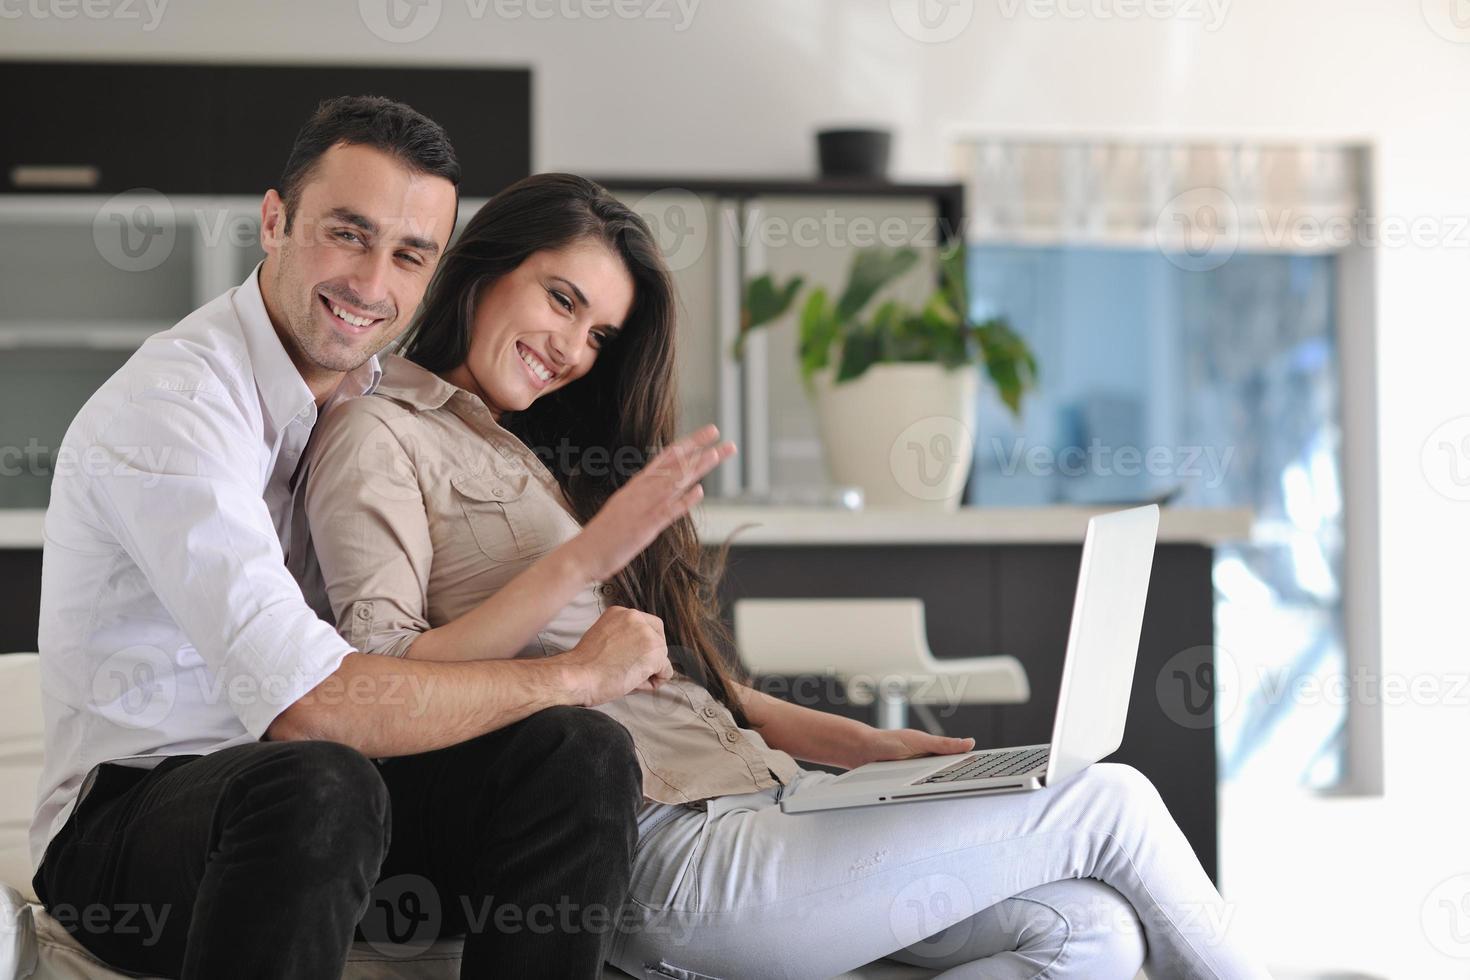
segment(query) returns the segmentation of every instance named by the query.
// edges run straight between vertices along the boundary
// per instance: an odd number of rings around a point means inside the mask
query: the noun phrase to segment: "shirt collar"
[[[499,423],[481,399],[402,356],[395,354],[385,359],[381,382],[377,385],[375,393],[402,403],[418,411],[447,410],[483,436],[502,458],[530,465],[536,455]]]
[[[376,393],[406,404],[420,410],[435,410],[443,407],[458,393],[465,393],[461,389],[417,364],[399,355],[388,357],[382,371],[381,381],[376,385]]]
[[[311,422],[316,414],[315,398],[288,354],[270,320],[259,285],[259,277],[262,266],[258,264],[242,285],[235,290],[232,301],[250,357],[254,377],[265,411],[276,429],[280,430],[297,418]],[[371,393],[378,385],[383,373],[378,359],[376,355],[344,376],[342,383],[323,407],[328,407],[343,397]]]

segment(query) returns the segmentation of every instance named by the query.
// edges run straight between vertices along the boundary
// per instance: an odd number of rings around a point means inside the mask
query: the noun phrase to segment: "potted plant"
[[[1038,369],[1031,349],[1003,318],[971,319],[963,244],[940,251],[940,283],[919,308],[890,298],[867,310],[884,287],[913,268],[920,258],[915,249],[863,249],[855,255],[845,287],[835,300],[820,285],[808,291],[798,317],[798,352],[803,380],[815,401],[829,475],[838,484],[861,486],[868,504],[957,509],[975,449],[968,425],[976,410],[977,372],[966,369],[982,364],[1005,404],[1016,414],[1023,396],[1035,383]],[[735,355],[742,356],[746,335],[784,316],[805,284],[800,276],[780,284],[767,274],[747,282]]]

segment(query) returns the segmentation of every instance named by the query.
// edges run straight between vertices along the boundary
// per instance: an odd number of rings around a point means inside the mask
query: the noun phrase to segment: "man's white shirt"
[[[147,341],[87,402],[67,431],[57,458],[45,523],[39,645],[46,753],[29,837],[34,865],[90,784],[99,762],[151,767],[170,755],[207,753],[259,740],[278,713],[335,671],[351,646],[309,606],[285,562],[292,542],[292,477],[319,414],[314,399],[272,327],[259,290],[259,267],[246,281]],[[375,357],[346,377],[331,401],[373,390],[381,373]]]

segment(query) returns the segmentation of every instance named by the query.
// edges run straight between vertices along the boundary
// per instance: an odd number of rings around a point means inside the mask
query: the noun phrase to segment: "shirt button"
[[[726,741],[732,743],[732,744],[738,741],[740,736],[738,731],[734,729],[731,729],[726,731],[724,736]]]
[[[707,718],[715,718],[718,712],[716,708],[712,706],[707,706],[702,709],[702,714]]]
[[[371,614],[370,611],[366,606],[358,607],[356,614],[359,619],[369,619]]]
[[[504,491],[499,489],[495,489],[493,493],[495,497],[499,498],[504,496]]]

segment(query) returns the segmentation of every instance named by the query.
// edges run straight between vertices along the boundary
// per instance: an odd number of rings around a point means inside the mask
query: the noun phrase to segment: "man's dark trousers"
[[[321,980],[339,977],[354,937],[399,955],[442,935],[466,934],[462,977],[591,978],[599,976],[629,880],[642,780],[630,737],[622,725],[590,709],[557,707],[448,748],[375,762],[351,747],[328,741],[258,742],[210,753],[169,758],[151,770],[104,763],[91,790],[50,845],[32,884],[41,900],[81,944],[110,965],[139,973],[204,980]]]

